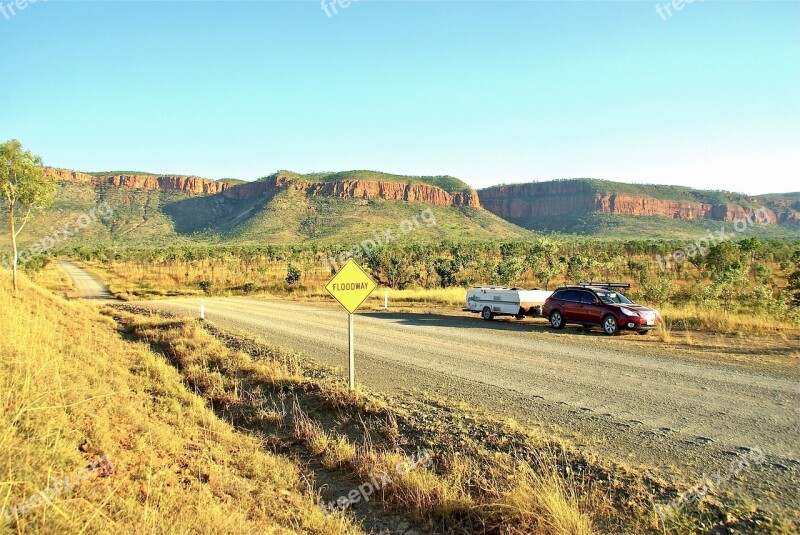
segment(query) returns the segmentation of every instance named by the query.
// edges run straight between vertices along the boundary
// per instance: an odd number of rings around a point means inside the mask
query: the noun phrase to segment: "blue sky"
[[[479,188],[498,183],[570,177],[594,177],[633,182],[669,183],[756,193],[800,190],[800,2],[695,1],[663,20],[652,2],[359,1],[328,18],[319,1],[183,2],[73,2],[40,0],[0,22],[0,139],[18,138],[51,165],[80,170],[134,170],[254,179],[283,168],[302,172],[366,169],[417,175],[452,174]]]

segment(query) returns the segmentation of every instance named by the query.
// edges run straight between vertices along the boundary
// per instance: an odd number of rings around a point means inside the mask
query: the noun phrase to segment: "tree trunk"
[[[12,252],[13,256],[12,261],[12,267],[13,287],[15,294],[18,290],[18,281],[17,277],[18,257],[17,238],[16,234],[13,203],[9,207],[9,220],[11,232],[12,248]]]

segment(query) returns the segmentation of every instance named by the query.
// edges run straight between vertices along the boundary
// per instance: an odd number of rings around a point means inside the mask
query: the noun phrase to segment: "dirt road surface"
[[[578,330],[551,331],[542,323],[486,322],[475,317],[376,312],[359,314],[355,318],[357,381],[371,389],[413,396],[422,391],[484,407],[501,417],[509,417],[567,438],[580,447],[631,466],[648,466],[688,489],[718,470],[727,477],[730,463],[745,452],[760,447],[767,460],[721,482],[715,494],[731,496],[770,511],[798,515],[800,500],[796,490],[800,484],[800,373],[798,340],[790,340],[769,349],[749,348],[721,351],[713,347],[677,347],[631,335],[611,338]],[[347,313],[334,305],[241,298],[205,298],[206,319],[221,328],[242,332],[342,369],[345,378],[347,351]],[[188,298],[131,303],[139,307],[197,317],[201,300]]]
[[[58,260],[59,267],[67,273],[71,279],[74,287],[79,296],[86,301],[92,301],[100,303],[107,302],[113,300],[114,298],[105,285],[90,274],[73,263],[63,260]]]

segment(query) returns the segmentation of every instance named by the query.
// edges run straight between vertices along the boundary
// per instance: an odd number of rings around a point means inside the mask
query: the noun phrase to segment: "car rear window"
[[[574,290],[567,290],[563,293],[565,293],[564,297],[562,297],[562,299],[570,301],[580,301],[580,291]]]
[[[565,299],[565,293],[567,293],[563,290],[558,290],[560,291],[556,291],[552,296],[552,299]]]

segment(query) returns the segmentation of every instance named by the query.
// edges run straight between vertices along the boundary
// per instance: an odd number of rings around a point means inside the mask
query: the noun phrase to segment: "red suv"
[[[615,335],[622,329],[628,329],[644,334],[662,324],[662,319],[656,310],[632,303],[627,297],[615,290],[615,288],[629,288],[630,284],[614,283],[583,283],[579,285],[559,287],[544,303],[542,314],[548,318],[553,329],[561,329],[567,323],[580,324],[589,329],[593,326],[600,326],[607,335]]]

